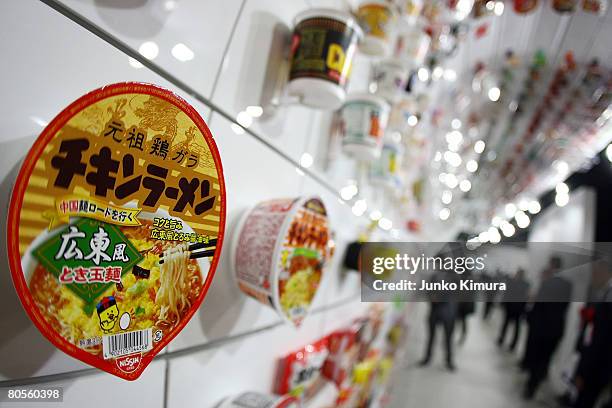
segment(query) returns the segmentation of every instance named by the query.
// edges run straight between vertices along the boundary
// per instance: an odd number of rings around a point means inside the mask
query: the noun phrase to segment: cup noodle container
[[[431,39],[423,30],[418,27],[413,27],[400,32],[397,38],[394,53],[394,57],[404,62],[408,67],[417,68],[423,65],[430,47]]]
[[[331,110],[339,108],[345,100],[346,94],[346,86],[350,75],[352,63],[359,39],[364,35],[356,20],[349,14],[338,10],[317,8],[302,12],[296,17],[291,49],[291,61],[288,88],[288,94],[298,98],[301,103],[312,107]]]
[[[377,96],[368,94],[356,94],[349,97],[342,109],[340,113],[340,131],[342,139],[343,151],[348,154],[359,160],[366,161],[371,161],[377,159],[380,155],[382,147],[382,139],[387,125],[390,108],[389,104],[383,99]]]
[[[388,59],[382,61],[375,66],[373,70],[372,84],[374,84],[376,96],[377,95],[392,103],[398,100],[401,96],[407,83],[409,75],[409,70],[400,60],[392,59]]]
[[[475,0],[446,0],[446,7],[443,13],[442,19],[448,22],[457,22],[465,20],[469,16],[472,11],[474,6]]]
[[[324,273],[324,266],[328,259],[328,243],[330,232],[326,210],[322,201],[315,197],[270,200],[258,204],[244,216],[232,249],[232,260],[238,285],[243,292],[259,301],[276,309],[285,320],[299,326],[307,314]]]
[[[361,26],[364,30],[365,36],[359,47],[364,54],[380,57],[384,57],[390,55],[391,51],[394,28],[397,18],[397,14],[395,10],[395,6],[387,1],[374,0],[362,2],[356,13]]]
[[[518,14],[526,14],[530,12],[535,9],[538,3],[538,0],[515,0],[513,1],[513,5],[514,11]]]
[[[553,0],[552,5],[554,10],[561,13],[567,13],[574,12],[576,8],[578,1],[579,0]]]
[[[418,20],[420,15],[423,8],[424,2],[423,0],[395,0],[394,2],[397,6],[400,11],[401,17],[403,20],[410,24],[415,24]]]
[[[300,402],[296,397],[290,396],[282,396],[282,397],[263,394],[256,392],[244,392],[236,396],[227,398],[216,407],[219,408],[300,408],[301,406]]]
[[[607,0],[582,0],[582,8],[584,12],[600,15],[604,15],[607,9]]]
[[[403,158],[404,150],[400,143],[386,138],[383,145],[380,157],[370,165],[370,179],[374,185],[379,185],[392,189],[400,187],[401,183],[400,174],[401,163]]]

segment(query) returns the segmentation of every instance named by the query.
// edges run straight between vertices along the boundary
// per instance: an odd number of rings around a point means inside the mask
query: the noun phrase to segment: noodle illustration
[[[189,285],[190,285],[187,266],[191,252],[187,250],[188,244],[180,244],[175,247],[164,250],[164,263],[160,265],[160,287],[156,296],[155,302],[161,306],[159,317],[159,321],[170,323],[178,322],[180,318],[180,311],[190,307],[190,302],[188,298],[185,294],[189,292]]]

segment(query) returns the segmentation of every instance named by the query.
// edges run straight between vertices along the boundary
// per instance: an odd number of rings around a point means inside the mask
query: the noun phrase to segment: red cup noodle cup
[[[243,292],[259,301],[276,309],[283,318],[298,327],[307,315],[323,275],[324,267],[329,255],[328,244],[330,233],[326,209],[320,198],[304,198],[272,200],[260,203],[247,213],[242,220],[232,253],[235,275],[238,285]]]
[[[397,18],[397,14],[392,4],[386,1],[378,0],[368,1],[361,4],[358,9],[356,14],[360,24],[364,31],[365,35],[363,40],[360,44],[360,50],[365,54],[373,56],[384,57],[390,55],[392,44],[392,38]]]
[[[299,98],[300,102],[311,107],[334,110],[341,106],[346,96],[346,86],[351,72],[352,64],[358,41],[363,36],[362,31],[356,21],[350,14],[331,9],[311,9],[301,13],[296,17],[291,49],[291,63],[289,77],[288,91],[289,95]]]
[[[256,392],[244,392],[236,396],[228,398],[216,407],[219,408],[300,408],[301,406],[299,399],[292,396],[274,396],[263,394]]]
[[[525,14],[530,12],[535,9],[538,3],[538,0],[515,0],[513,1],[513,5],[514,11],[518,14]]]
[[[382,148],[383,136],[387,126],[390,108],[388,103],[380,97],[368,94],[357,94],[349,97],[347,101],[342,108],[340,114],[340,131],[342,138],[343,151],[361,161],[372,161],[380,157]]]
[[[212,281],[222,246],[225,218],[225,190],[220,158],[210,131],[194,108],[170,91],[144,83],[118,83],[95,90],[80,98],[55,117],[43,131],[26,156],[13,190],[7,225],[8,256],[14,284],[24,307],[37,328],[58,348],[74,358],[124,379],[135,380],[152,360],[183,328],[201,304]]]

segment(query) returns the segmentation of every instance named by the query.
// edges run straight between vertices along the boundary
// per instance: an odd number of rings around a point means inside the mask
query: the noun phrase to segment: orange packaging
[[[58,348],[76,359],[125,379],[135,380],[158,353],[182,330],[203,300],[212,281],[222,245],[225,220],[225,188],[220,158],[211,134],[201,117],[188,103],[168,90],[142,83],[120,83],[98,89],[78,99],[53,119],[35,142],[24,161],[12,191],[7,230],[8,254],[13,281],[24,308],[41,333]]]

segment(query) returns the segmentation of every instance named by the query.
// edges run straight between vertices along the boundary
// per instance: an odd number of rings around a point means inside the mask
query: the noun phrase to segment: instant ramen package
[[[233,267],[238,285],[243,292],[259,301],[276,309],[285,320],[299,326],[307,314],[321,281],[326,263],[330,257],[330,233],[326,209],[320,198],[303,198],[270,200],[257,205],[243,217],[239,231],[233,243],[232,254]]]
[[[288,394],[305,399],[310,398],[319,388],[322,383],[322,379],[321,371],[328,355],[328,339],[324,338],[301,349],[291,353],[279,360],[277,368],[276,378],[273,391],[278,394]]]
[[[120,83],[99,89],[80,98],[63,111],[46,127],[25,158],[13,190],[8,219],[8,254],[14,284],[25,309],[36,326],[54,345],[71,356],[124,379],[137,379],[153,357],[179,333],[200,305],[211,283],[221,250],[225,219],[225,190],[220,158],[209,129],[193,107],[169,91],[148,84]]]
[[[346,380],[350,377],[354,365],[357,361],[359,350],[358,334],[362,326],[359,324],[354,324],[350,327],[335,331],[328,336],[328,345],[329,353],[322,369],[323,376],[334,383],[340,390]]]

